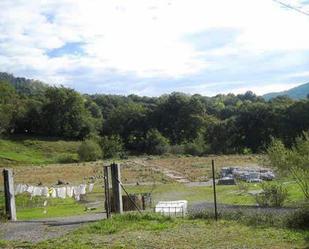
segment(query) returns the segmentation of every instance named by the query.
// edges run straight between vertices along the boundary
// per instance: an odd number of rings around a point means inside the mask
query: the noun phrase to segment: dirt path
[[[4,223],[0,223],[0,240],[15,240],[22,241],[37,242],[45,240],[62,236],[69,232],[74,230],[85,224],[92,222],[101,220],[106,218],[104,213],[96,213],[80,216],[67,217],[59,218],[53,218],[41,220],[23,221],[10,222]]]
[[[183,175],[181,173],[174,170],[170,170],[162,167],[162,166],[155,164],[150,163],[148,160],[140,159],[136,159],[132,161],[134,162],[132,163],[146,167],[150,167],[153,171],[156,171],[162,173],[167,177],[179,183],[190,183],[190,180],[188,179]]]

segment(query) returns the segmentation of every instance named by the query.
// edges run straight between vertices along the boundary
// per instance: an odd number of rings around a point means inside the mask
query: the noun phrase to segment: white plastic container
[[[161,201],[156,205],[155,210],[156,213],[159,213],[163,215],[169,216],[180,217],[184,217],[187,213],[187,206],[188,202],[185,200],[181,200],[177,201]]]

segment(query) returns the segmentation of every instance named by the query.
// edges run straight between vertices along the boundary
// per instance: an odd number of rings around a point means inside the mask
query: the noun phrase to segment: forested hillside
[[[39,94],[44,92],[48,86],[48,85],[36,80],[32,80],[20,77],[15,77],[12,75],[4,72],[0,72],[0,81],[8,82],[9,83],[15,88],[16,92],[21,94],[28,95],[32,95]]]
[[[276,97],[281,96],[288,96],[289,98],[297,100],[302,99],[306,99],[309,95],[309,83],[307,83],[290,89],[286,91],[269,93],[262,96],[267,100],[269,100]]]
[[[206,97],[196,94],[191,96],[183,93],[174,93],[157,97],[142,97],[134,95],[125,96],[111,95],[83,95],[73,90],[62,87],[48,87],[43,84],[41,90],[31,94],[25,94],[13,84],[11,80],[1,80],[0,87],[0,131],[3,136],[9,137],[13,134],[18,134],[35,136],[56,137],[73,140],[87,140],[89,148],[97,148],[90,141],[100,145],[106,158],[112,156],[117,152],[160,154],[167,152],[172,153],[184,153],[196,155],[211,153],[246,153],[263,151],[266,145],[271,141],[271,137],[281,138],[287,145],[291,145],[296,137],[309,129],[309,99],[296,101],[286,97],[277,97],[268,102],[250,92],[238,95],[231,94],[212,97]]]

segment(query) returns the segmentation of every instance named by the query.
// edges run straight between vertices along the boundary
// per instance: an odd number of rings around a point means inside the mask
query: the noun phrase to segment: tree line
[[[34,136],[58,137],[63,139],[84,140],[93,140],[102,147],[106,158],[125,151],[131,154],[148,153],[146,154],[181,153],[196,155],[212,153],[256,153],[264,151],[273,138],[281,139],[287,147],[292,146],[296,138],[309,129],[309,99],[296,101],[284,96],[267,101],[251,92],[236,95],[232,94],[225,95],[221,94],[213,97],[206,97],[198,94],[192,95],[177,92],[156,97],[143,97],[135,95],[124,96],[99,94],[91,95],[81,94],[72,89],[61,87],[39,87],[39,91],[32,90],[23,93],[21,83],[17,91],[15,86],[6,80],[0,80],[0,134],[4,135],[21,134],[28,134]]]

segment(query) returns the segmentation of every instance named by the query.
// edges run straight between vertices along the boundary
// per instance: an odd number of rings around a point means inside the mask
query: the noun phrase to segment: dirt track
[[[22,241],[37,242],[45,240],[62,236],[71,231],[85,224],[103,219],[105,219],[105,213],[98,213],[96,214],[90,214],[82,216],[78,216],[59,218],[53,218],[41,220],[25,221],[18,221],[14,222],[0,223],[0,240],[15,240]]]

